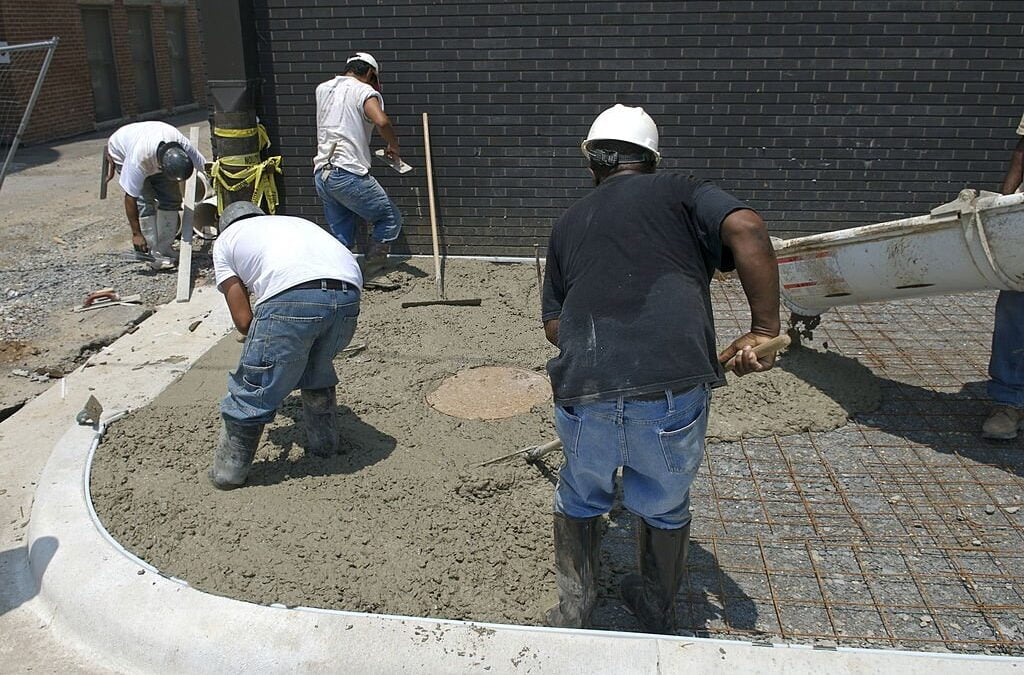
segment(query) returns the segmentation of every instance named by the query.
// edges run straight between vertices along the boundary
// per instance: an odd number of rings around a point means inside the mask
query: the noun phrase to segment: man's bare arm
[[[135,198],[125,193],[124,203],[126,216],[132,233],[132,242],[135,249],[140,252],[148,252],[148,245],[141,231],[139,211],[137,202]]]
[[[231,277],[219,285],[219,289],[224,294],[229,311],[236,329],[243,335],[247,335],[253,318],[249,297],[248,289],[242,283],[238,277]]]
[[[364,111],[367,117],[376,127],[387,145],[385,154],[389,160],[393,161],[400,158],[399,142],[397,135],[387,114],[384,112],[379,99],[374,96],[372,96],[364,102]]]
[[[1024,137],[1021,138],[1011,155],[1011,160],[1001,188],[1002,194],[1013,194],[1024,181]]]
[[[774,355],[768,355],[759,360],[753,353],[753,348],[779,334],[779,285],[777,264],[774,251],[764,223],[758,214],[752,210],[745,209],[731,212],[721,224],[721,237],[724,245],[731,249],[751,313],[750,331],[736,340],[719,355],[719,361],[723,364],[736,357],[734,373],[742,375],[769,369],[774,365]]]
[[[559,347],[559,329],[560,319],[556,318],[557,319],[550,319],[544,322],[545,337],[550,343],[556,347]]]

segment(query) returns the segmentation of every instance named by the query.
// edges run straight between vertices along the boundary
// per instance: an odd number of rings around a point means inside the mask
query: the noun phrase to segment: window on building
[[[111,37],[109,9],[101,8],[88,8],[81,11],[86,47],[86,51],[94,100],[95,113],[97,122],[120,118],[122,115],[118,82]]]
[[[127,10],[129,39],[134,69],[137,107],[141,113],[161,108],[155,65],[149,8],[132,8]]]
[[[185,12],[183,7],[165,7],[164,11],[166,28],[168,40],[168,46],[174,102],[175,106],[180,106],[193,102],[185,25]]]

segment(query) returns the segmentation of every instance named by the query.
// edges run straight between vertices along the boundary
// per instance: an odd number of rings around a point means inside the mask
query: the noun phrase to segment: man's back
[[[612,176],[574,205],[561,217],[552,233],[542,319],[559,318],[559,355],[548,363],[557,402],[564,404],[721,382],[723,377],[717,364],[714,326],[708,284],[715,268],[730,269],[731,261],[719,238],[719,226],[727,214],[746,205],[711,185],[671,173]]]
[[[298,284],[319,279],[337,279],[361,287],[362,279],[357,263],[351,253],[332,236],[314,223],[301,218],[286,216],[257,216],[238,221],[220,235],[215,244],[213,254],[217,285],[235,275],[251,293],[256,304]]]
[[[373,126],[372,122],[366,117],[363,106],[368,98],[375,97],[383,102],[379,93],[369,85],[349,76],[338,76],[319,85],[316,90],[317,118],[317,154],[314,160],[314,169],[318,170],[329,164],[358,175],[365,175],[370,169],[369,141]]]

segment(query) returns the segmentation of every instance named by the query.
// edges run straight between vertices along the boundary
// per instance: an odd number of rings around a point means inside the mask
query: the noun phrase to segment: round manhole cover
[[[502,367],[478,367],[461,371],[443,381],[437,388],[426,397],[427,403],[435,409],[445,414],[466,419],[497,419],[510,417],[528,412],[532,407],[550,399],[550,385],[543,375],[522,369]]]

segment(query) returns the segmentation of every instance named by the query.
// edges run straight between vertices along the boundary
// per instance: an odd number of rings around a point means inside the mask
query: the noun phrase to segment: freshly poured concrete
[[[37,596],[22,599],[15,610],[0,615],[0,633],[7,639],[4,669],[19,671],[28,667],[79,672],[243,672],[289,672],[314,669],[371,672],[646,672],[695,670],[701,672],[848,672],[959,673],[965,668],[984,668],[986,672],[1017,672],[1022,664],[1012,659],[848,650],[822,651],[799,648],[768,648],[737,642],[536,629],[333,612],[262,607],[199,592],[160,575],[123,551],[99,529],[87,506],[85,477],[95,433],[71,423],[79,403],[60,403],[58,387],[0,426],[0,470],[5,479],[0,515],[11,522],[31,499],[42,461],[53,450],[34,495],[30,536],[15,530],[5,548],[33,551],[31,575],[23,565],[0,567],[3,588],[24,589],[26,597],[36,593],[32,577],[40,579]],[[148,400],[226,330],[226,317],[218,309],[190,339],[181,328],[196,318],[187,312],[174,319],[172,306],[143,325],[139,332],[113,345],[117,358],[69,377],[68,391],[83,394],[93,385],[110,410]],[[211,294],[207,308],[218,307],[216,294]],[[55,648],[62,661],[49,658]]]

